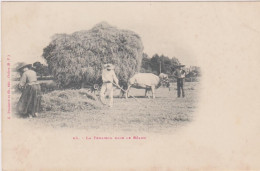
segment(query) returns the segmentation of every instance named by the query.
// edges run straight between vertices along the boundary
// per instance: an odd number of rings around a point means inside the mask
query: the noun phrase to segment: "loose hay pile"
[[[82,90],[59,90],[48,93],[43,95],[41,107],[42,107],[42,111],[51,111],[60,112],[58,111],[65,112],[72,112],[81,110],[85,110],[98,109],[102,107],[99,101],[96,96],[90,93],[86,90],[84,89],[80,89]]]

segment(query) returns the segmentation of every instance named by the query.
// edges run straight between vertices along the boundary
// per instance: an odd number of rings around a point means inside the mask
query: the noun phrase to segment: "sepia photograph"
[[[157,52],[151,56],[144,52],[144,46],[142,42],[141,36],[131,30],[122,30],[110,25],[106,22],[101,22],[89,30],[78,31],[71,34],[63,34],[57,33],[53,35],[50,43],[44,48],[41,58],[32,58],[36,60],[47,61],[44,63],[37,61],[30,63],[26,63],[22,60],[13,65],[17,65],[12,72],[17,75],[12,78],[12,110],[15,117],[31,119],[29,123],[33,126],[68,127],[72,128],[93,129],[103,131],[116,128],[125,131],[164,131],[168,128],[171,129],[191,121],[193,117],[193,112],[196,106],[199,84],[201,74],[199,66],[186,66],[180,63],[180,59],[174,56],[169,57],[163,54],[158,55]],[[193,61],[187,57],[187,62]]]
[[[2,2],[2,154],[2,170],[242,170],[260,170],[259,123],[259,86],[259,63],[260,23],[257,19],[260,15],[260,3],[256,2]]]

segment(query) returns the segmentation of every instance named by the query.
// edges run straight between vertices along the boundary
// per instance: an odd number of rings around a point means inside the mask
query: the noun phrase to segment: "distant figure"
[[[109,104],[109,107],[112,107],[113,105],[113,81],[119,88],[118,80],[115,74],[114,70],[114,66],[111,64],[105,64],[102,73],[102,80],[103,82],[100,93],[100,99],[103,104],[107,104],[105,102],[105,95],[108,91],[110,100]]]
[[[185,97],[184,89],[184,85],[186,73],[185,70],[182,69],[182,67],[186,66],[184,65],[177,65],[179,66],[175,66],[175,70],[173,74],[176,79],[177,77],[177,93],[178,97],[180,97],[182,93],[182,97]]]
[[[22,90],[22,94],[18,102],[17,107],[18,112],[23,116],[32,118],[33,117],[37,117],[40,109],[41,97],[42,96],[41,91],[40,85],[37,81],[37,79],[36,72],[28,68],[32,65],[23,63],[19,65],[17,69],[21,74],[21,78],[19,83],[18,86],[19,89]]]

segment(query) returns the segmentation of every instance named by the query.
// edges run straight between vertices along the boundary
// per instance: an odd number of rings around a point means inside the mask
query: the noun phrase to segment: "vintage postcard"
[[[2,2],[2,41],[1,61],[2,71],[2,169],[7,171],[12,170],[166,170],[260,170],[260,99],[260,76],[260,2],[255,2]]]

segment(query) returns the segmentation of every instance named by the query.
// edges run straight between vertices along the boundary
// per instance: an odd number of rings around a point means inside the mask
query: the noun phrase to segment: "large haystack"
[[[56,34],[50,44],[44,49],[43,56],[46,60],[53,76],[62,87],[69,87],[83,83],[81,82],[85,82],[92,84],[100,77],[102,69],[102,65],[106,63],[112,63],[116,66],[115,71],[121,83],[122,82],[126,82],[134,73],[140,71],[143,49],[141,38],[134,32],[126,30],[121,30],[111,26],[106,23],[100,23],[90,30],[84,31],[79,31],[69,35],[67,34]]]

